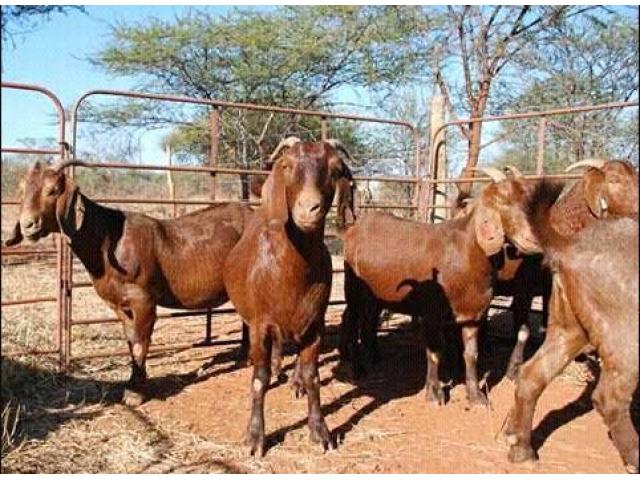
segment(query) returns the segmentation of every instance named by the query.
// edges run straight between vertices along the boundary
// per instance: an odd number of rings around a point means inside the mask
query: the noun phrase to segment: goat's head
[[[350,158],[348,151],[339,141],[331,140],[312,143],[300,141],[297,137],[289,137],[281,142],[270,157],[271,172],[261,189],[262,205],[268,220],[276,220],[284,223],[290,218],[301,231],[309,233],[315,231],[323,226],[325,217],[336,193],[338,208],[338,220],[344,225],[354,221],[353,198],[353,182],[352,175],[347,165],[338,155],[339,151]]]
[[[618,160],[607,161],[599,159],[588,159],[573,164],[566,169],[570,171],[582,167],[588,167],[582,178],[584,199],[591,213],[599,219],[607,216],[622,217],[638,215],[638,174],[629,162]]]
[[[75,161],[66,161],[50,167],[43,166],[38,162],[31,167],[20,182],[18,198],[20,202],[18,220],[15,225],[11,237],[5,242],[6,246],[16,245],[22,241],[23,237],[34,242],[54,232],[69,233],[72,229],[77,230],[82,223],[84,216],[84,205],[76,187],[72,180],[65,175],[64,168],[73,165],[86,165],[81,162]]]
[[[480,170],[492,178],[493,182],[484,188],[478,198],[472,201],[468,210],[474,224],[475,234],[479,245],[486,255],[490,256],[500,252],[508,240],[524,254],[541,253],[540,245],[530,226],[527,216],[527,209],[528,199],[532,189],[517,171],[513,171],[514,175],[509,178],[502,172],[494,168],[487,167]]]

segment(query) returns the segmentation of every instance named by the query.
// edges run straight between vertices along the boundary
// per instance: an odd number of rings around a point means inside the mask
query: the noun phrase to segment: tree
[[[607,15],[606,23],[596,16],[589,16],[565,26],[557,35],[558,41],[552,42],[544,49],[527,58],[521,59],[521,67],[527,71],[535,70],[543,77],[520,94],[513,102],[514,110],[546,109],[632,100],[638,96],[638,28],[636,11],[636,19],[615,12]],[[550,117],[547,122],[545,165],[554,169],[561,168],[584,157],[606,157],[629,158],[637,163],[638,151],[637,108],[604,110],[581,114]],[[502,134],[509,139],[509,148],[501,162],[507,161],[514,162],[525,168],[531,168],[531,161],[526,152],[531,152],[536,142],[535,128],[524,128],[521,122],[505,123]]]
[[[72,10],[85,11],[84,6],[68,5],[3,5],[1,8],[0,22],[2,41],[13,40],[14,36],[35,29],[39,23],[49,19],[50,16],[55,13],[66,13]]]
[[[434,16],[429,34],[432,44],[429,54],[433,59],[425,59],[430,65],[440,92],[444,97],[446,106],[452,118],[463,115],[473,118],[481,117],[494,108],[499,111],[509,98],[505,89],[500,89],[506,70],[520,57],[547,43],[569,19],[595,7],[556,6],[450,6]],[[481,146],[482,122],[473,122],[466,125],[461,125],[460,129],[468,144],[468,158],[462,176],[474,176],[471,168],[477,165]],[[469,191],[471,184],[459,184],[462,191]],[[501,95],[492,95],[499,88]],[[463,79],[461,85],[455,81],[459,78]]]
[[[343,86],[368,86],[375,90],[400,80],[407,69],[405,53],[395,47],[412,36],[394,7],[313,6],[301,7],[287,6],[268,11],[234,9],[222,17],[209,15],[206,11],[194,10],[169,21],[150,18],[143,23],[115,25],[108,43],[92,62],[111,74],[132,76],[138,79],[139,90],[167,92],[203,98],[276,105],[307,109],[332,109],[333,93]],[[319,119],[288,115],[271,115],[230,109],[221,113],[221,161],[245,167],[255,166],[286,135],[293,134],[315,140],[320,134]],[[107,109],[84,110],[83,116],[110,128],[126,123],[131,126],[144,128],[177,125],[169,139],[178,158],[202,158],[209,150],[208,118],[210,109],[190,109],[180,112],[156,102],[126,102]],[[332,122],[332,128],[340,131],[343,141],[356,151],[359,147],[354,128],[343,122]]]

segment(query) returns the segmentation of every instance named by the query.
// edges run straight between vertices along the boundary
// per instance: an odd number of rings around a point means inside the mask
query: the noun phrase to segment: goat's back
[[[573,238],[571,243],[555,256],[553,268],[562,283],[566,297],[573,312],[587,333],[589,340],[605,358],[617,358],[621,352],[629,358],[635,357],[637,367],[638,343],[639,304],[638,293],[639,284],[638,241],[638,223],[630,219],[596,221]]]

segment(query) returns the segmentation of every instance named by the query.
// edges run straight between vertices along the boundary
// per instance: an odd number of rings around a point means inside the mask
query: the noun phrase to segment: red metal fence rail
[[[382,182],[410,184],[414,185],[414,200],[410,205],[391,203],[362,205],[361,208],[392,208],[413,210],[417,216],[418,207],[421,166],[420,133],[411,123],[401,120],[387,119],[342,113],[308,110],[213,100],[190,97],[112,90],[93,90],[82,94],[74,104],[71,111],[72,158],[79,159],[77,150],[79,114],[80,108],[88,98],[95,96],[106,96],[209,106],[213,108],[210,124],[211,148],[209,166],[143,165],[135,165],[127,163],[90,163],[93,168],[109,168],[131,170],[147,170],[181,172],[197,172],[210,175],[221,174],[246,175],[268,175],[266,171],[241,168],[218,167],[218,154],[220,131],[220,114],[222,109],[235,109],[273,113],[303,115],[321,118],[321,138],[326,138],[328,130],[328,121],[336,119],[384,124],[401,127],[409,131],[413,145],[414,176],[354,176],[355,181],[373,180]],[[69,311],[65,326],[67,333],[62,355],[67,368],[73,360],[120,355],[128,355],[128,349],[105,351],[73,356],[71,349],[71,329],[75,326],[112,323],[119,322],[115,317],[81,319],[73,318],[72,311]],[[197,344],[187,344],[181,343],[152,348],[150,352],[159,351],[178,350],[195,346],[208,346],[214,344],[211,340],[211,323],[213,315],[235,312],[233,308],[218,308],[210,310],[173,312],[157,315],[161,319],[202,315],[206,315],[206,327],[204,340]],[[162,204],[205,205],[220,203],[215,197],[215,188],[211,200],[181,200],[158,198],[131,198],[113,197],[95,199],[104,203],[133,204]],[[72,270],[69,266],[65,271],[68,276],[65,280],[71,287],[69,296],[73,288],[89,287],[88,283],[74,283],[71,276]],[[336,306],[345,302],[338,300],[329,303]],[[343,273],[343,269],[334,269],[334,274]]]
[[[440,143],[430,142],[430,154],[426,162],[420,155],[420,132],[410,122],[357,115],[222,101],[180,96],[109,90],[92,90],[81,95],[74,104],[71,112],[71,148],[65,141],[65,112],[60,102],[54,94],[42,87],[11,82],[2,82],[2,87],[39,92],[52,99],[58,114],[58,149],[37,148],[31,149],[14,147],[2,148],[2,153],[43,154],[56,154],[63,160],[70,156],[79,160],[76,148],[78,134],[79,110],[87,98],[99,95],[208,106],[212,108],[210,120],[211,150],[209,166],[141,165],[108,162],[91,164],[96,168],[104,168],[182,172],[197,172],[208,175],[224,174],[241,175],[267,175],[264,171],[239,168],[228,168],[217,165],[220,134],[220,114],[223,108],[318,117],[321,121],[321,138],[326,138],[330,119],[337,119],[393,125],[409,130],[413,145],[414,174],[409,176],[355,176],[356,181],[376,181],[414,185],[413,201],[406,203],[379,203],[360,206],[364,208],[412,209],[418,219],[433,221],[435,208],[442,208],[435,201],[436,186],[454,183],[483,182],[490,180],[483,177],[449,179],[435,177]],[[2,255],[19,255],[39,253],[57,255],[57,289],[56,296],[6,301],[2,303],[3,307],[47,301],[56,301],[57,307],[56,324],[54,337],[55,349],[20,352],[15,354],[58,354],[61,368],[68,368],[74,360],[129,354],[128,350],[102,351],[72,356],[72,327],[118,322],[115,317],[73,318],[72,303],[73,288],[89,288],[90,282],[72,282],[73,255],[68,246],[57,235],[56,250],[2,249]],[[481,118],[463,119],[445,123],[434,132],[433,139],[450,126],[478,122],[540,118],[538,133],[538,150],[536,158],[536,175],[526,175],[527,179],[554,178],[579,178],[576,174],[543,175],[543,159],[546,118],[550,116],[636,106],[638,102],[624,102]],[[157,315],[161,319],[206,315],[205,340],[199,344],[181,343],[152,348],[150,352],[162,352],[211,345],[211,321],[214,314],[232,313],[235,309],[223,307],[211,310],[177,311]],[[105,203],[138,204],[208,205],[217,203],[215,187],[210,200],[182,199],[101,197],[94,200]],[[3,200],[1,205],[14,206],[19,203],[15,200]],[[329,305],[340,305],[344,300],[332,300]],[[334,274],[344,273],[342,269],[335,269]],[[73,176],[74,168],[68,173]]]
[[[466,125],[479,122],[486,123],[507,120],[518,120],[539,118],[537,150],[535,160],[535,175],[524,175],[527,180],[538,180],[544,178],[566,179],[579,178],[578,174],[566,174],[544,175],[543,168],[547,118],[560,115],[584,113],[596,111],[638,107],[638,100],[628,102],[614,102],[602,104],[571,107],[535,112],[530,112],[454,120],[445,123],[435,130],[429,142],[429,160],[428,177],[426,181],[427,187],[422,190],[426,198],[421,199],[420,205],[427,208],[423,217],[432,222],[436,219],[435,210],[441,208],[447,208],[440,205],[435,205],[435,197],[437,193],[437,185],[454,183],[459,184],[490,181],[488,178],[464,177],[453,179],[437,178],[437,164],[441,161],[439,153],[446,141],[441,133],[450,127],[458,125]],[[435,138],[441,138],[440,142],[436,142]]]

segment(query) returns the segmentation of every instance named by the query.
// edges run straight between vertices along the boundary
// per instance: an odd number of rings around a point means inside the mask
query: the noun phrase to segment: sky
[[[104,46],[108,38],[111,24],[120,21],[130,22],[153,16],[164,19],[171,19],[174,15],[189,10],[184,6],[88,6],[85,13],[74,11],[64,14],[56,14],[32,31],[14,38],[15,46],[8,42],[2,45],[2,80],[42,85],[54,92],[65,107],[69,106],[85,91],[102,88],[129,90],[134,87],[134,79],[124,77],[112,77],[97,67],[91,65],[87,59]],[[2,114],[2,143],[3,147],[22,146],[20,139],[30,137],[40,139],[39,146],[48,147],[52,145],[46,138],[56,137],[57,131],[54,121],[55,110],[47,98],[39,94],[2,88]],[[143,153],[147,160],[158,155],[159,133],[146,137],[147,147]],[[223,6],[202,6],[212,12],[223,14],[230,8]]]
[[[57,95],[65,108],[70,107],[81,94],[89,90],[104,88],[130,90],[135,87],[135,79],[109,75],[98,67],[92,65],[88,60],[107,43],[111,25],[118,22],[137,22],[151,16],[168,20],[192,8],[205,9],[212,13],[225,14],[231,7],[225,6],[86,6],[86,13],[72,10],[64,14],[53,14],[48,21],[40,23],[34,30],[14,38],[15,46],[10,41],[2,44],[2,80],[42,85]],[[1,142],[3,147],[24,146],[24,138],[37,139],[37,147],[55,147],[57,132],[55,121],[55,109],[47,98],[39,94],[2,88]],[[142,136],[140,154],[135,160],[141,163],[163,163],[163,153],[160,146],[162,138],[169,130],[165,129],[146,133]],[[352,89],[345,89],[336,96],[338,101],[359,103],[364,100]],[[81,134],[78,135],[78,151],[81,152],[88,139]],[[251,8],[268,9],[268,5]]]

